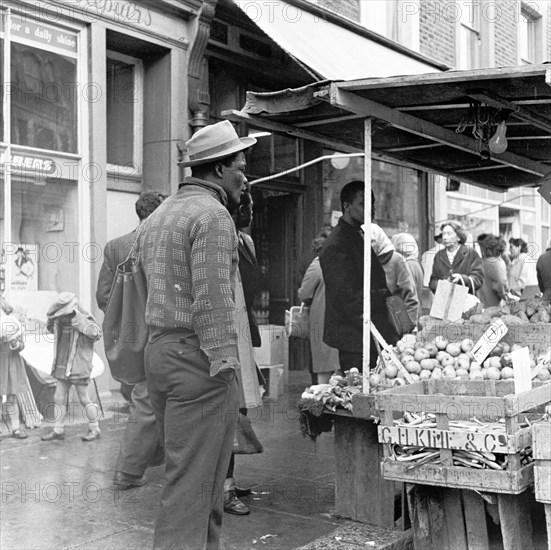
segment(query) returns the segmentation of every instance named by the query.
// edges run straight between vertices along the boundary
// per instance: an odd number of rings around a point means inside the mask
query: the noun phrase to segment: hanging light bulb
[[[508,142],[506,136],[506,123],[507,122],[503,121],[498,124],[497,129],[495,133],[489,141],[488,145],[491,152],[496,154],[500,154],[505,152],[508,146]]]

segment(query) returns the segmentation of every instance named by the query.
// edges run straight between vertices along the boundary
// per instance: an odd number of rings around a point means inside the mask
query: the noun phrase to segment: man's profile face
[[[364,223],[365,219],[365,213],[364,206],[365,208],[364,192],[360,190],[356,195],[352,201],[352,202],[347,204],[348,213],[352,220],[356,221],[360,225]]]
[[[229,202],[228,207],[229,211],[233,211],[239,206],[242,192],[246,191],[246,186],[247,180],[245,176],[246,162],[246,158],[243,152],[239,152],[230,166],[226,166],[222,165],[222,175],[220,185],[227,193]]]

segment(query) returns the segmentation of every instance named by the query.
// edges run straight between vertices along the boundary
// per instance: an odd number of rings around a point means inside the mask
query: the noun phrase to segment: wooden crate
[[[382,465],[383,477],[390,480],[452,488],[481,490],[494,493],[519,494],[533,483],[533,464],[521,465],[520,451],[531,444],[531,430],[519,426],[528,412],[548,403],[551,398],[551,385],[545,384],[526,392],[514,394],[514,382],[505,381],[425,380],[421,382],[380,392],[375,398],[380,409],[381,421],[378,431],[380,442],[385,444],[385,459]],[[507,470],[481,470],[453,465],[452,453],[453,449],[478,450],[509,455]],[[411,463],[398,462],[392,459],[391,446],[397,444],[440,449],[440,464],[429,463],[412,467]],[[505,434],[466,433],[449,427],[449,420],[469,420],[474,417],[483,422],[505,419]],[[393,425],[393,417],[406,411],[417,413],[433,413],[436,418],[436,428],[409,427],[398,428]]]
[[[535,493],[536,501],[544,502],[547,528],[548,547],[551,549],[551,422],[543,422],[532,425],[533,435],[533,455],[534,459]]]
[[[533,496],[530,490],[518,495],[484,493],[465,489],[442,488],[408,484],[406,488],[413,532],[413,542],[415,550],[490,550],[486,511],[491,510],[492,516],[499,519],[504,550],[534,550],[530,512]]]

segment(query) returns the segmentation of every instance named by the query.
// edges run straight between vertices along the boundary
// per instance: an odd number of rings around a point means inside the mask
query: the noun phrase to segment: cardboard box
[[[259,327],[262,344],[260,348],[254,348],[255,357],[258,365],[273,365],[285,363],[285,358],[284,347],[287,343],[284,330],[284,326],[274,325],[260,325]]]

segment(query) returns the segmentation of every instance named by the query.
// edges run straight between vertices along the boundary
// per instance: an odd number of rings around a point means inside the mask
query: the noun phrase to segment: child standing
[[[17,394],[28,391],[28,383],[24,362],[19,353],[24,347],[22,327],[17,319],[11,313],[14,309],[2,298],[1,302],[0,325],[0,396],[5,394],[6,400],[2,406],[4,416],[7,420],[12,433],[12,437],[19,439],[27,439],[27,433],[20,426],[20,417]]]
[[[52,376],[58,380],[54,397],[56,418],[53,430],[41,437],[44,442],[64,438],[65,403],[70,387],[74,384],[80,403],[84,408],[89,428],[87,434],[81,437],[83,441],[92,441],[100,437],[98,405],[89,398],[88,386],[92,369],[93,347],[95,342],[101,338],[101,329],[94,319],[91,314],[79,308],[76,295],[69,292],[61,292],[47,312],[48,319],[47,328],[49,332],[53,333],[55,349],[52,370]]]

